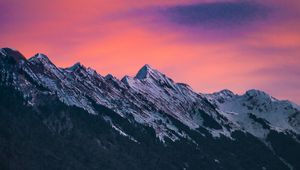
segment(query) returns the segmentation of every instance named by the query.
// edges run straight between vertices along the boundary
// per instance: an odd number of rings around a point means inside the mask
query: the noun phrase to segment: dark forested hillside
[[[209,136],[205,137],[196,132],[191,131],[190,134],[197,141],[198,145],[192,143],[184,139],[179,142],[170,142],[163,143],[156,138],[153,129],[134,123],[133,124],[119,116],[110,110],[99,106],[102,115],[97,116],[89,114],[80,108],[66,106],[51,96],[41,96],[44,100],[40,107],[34,108],[25,105],[20,94],[10,88],[1,86],[0,111],[0,124],[1,128],[0,139],[1,150],[0,155],[1,161],[0,165],[1,169],[96,169],[181,169],[185,168],[190,169],[259,169],[263,167],[270,169],[288,169],[285,165],[269,151],[265,145],[250,135],[246,135],[241,133],[236,133],[237,140],[233,141],[223,138],[216,140]],[[133,141],[126,137],[121,135],[108,124],[102,117],[107,114],[111,115],[119,126],[123,128],[137,140],[137,142]]]

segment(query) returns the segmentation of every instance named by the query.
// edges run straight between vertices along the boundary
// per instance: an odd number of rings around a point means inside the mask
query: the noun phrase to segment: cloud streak
[[[266,19],[269,9],[263,5],[252,1],[236,1],[234,2],[217,2],[201,3],[185,5],[180,5],[168,7],[159,11],[164,15],[172,22],[179,25],[188,26],[204,26],[222,29],[224,29],[224,26],[229,27],[237,26],[247,24],[256,20]]]

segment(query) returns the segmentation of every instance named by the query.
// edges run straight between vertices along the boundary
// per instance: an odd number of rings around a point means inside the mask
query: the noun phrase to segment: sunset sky
[[[104,76],[110,73],[121,79],[124,75],[134,76],[139,69],[146,63],[166,74],[177,82],[184,82],[190,85],[197,92],[208,93],[218,91],[226,88],[242,95],[247,89],[261,89],[280,99],[288,99],[300,104],[300,0],[294,0],[194,0],[76,0],[0,0],[0,47],[9,47],[17,49],[28,58],[39,52],[46,54],[57,65],[61,67],[67,67],[79,61],[84,65],[95,69],[99,73]]]

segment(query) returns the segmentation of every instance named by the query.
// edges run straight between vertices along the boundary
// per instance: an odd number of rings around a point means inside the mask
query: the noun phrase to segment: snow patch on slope
[[[231,95],[231,93],[224,94],[223,90],[222,92],[216,93],[206,95],[209,101],[217,106],[220,113],[226,117],[226,118],[245,131],[250,133],[258,138],[265,139],[271,130],[274,130],[280,132],[284,132],[288,130],[292,131],[300,135],[299,125],[292,126],[290,119],[293,114],[299,112],[298,107],[291,103],[286,101],[281,101],[269,95],[264,92],[257,90],[249,90],[243,95]],[[297,121],[298,117],[293,120]]]

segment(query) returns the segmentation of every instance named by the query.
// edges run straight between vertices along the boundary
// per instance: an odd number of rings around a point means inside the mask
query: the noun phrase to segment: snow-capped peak
[[[235,94],[231,91],[227,89],[224,89],[218,92],[212,93],[218,95],[225,98],[230,98],[234,96]]]
[[[146,64],[141,68],[137,74],[133,79],[135,80],[139,80],[143,82],[147,82],[151,84],[155,84],[158,86],[167,86],[171,88],[176,89],[174,81],[170,78],[168,77],[164,74],[157,70],[152,68],[150,65]]]
[[[30,63],[36,63],[49,64],[54,65],[45,54],[39,53],[38,53],[32,57],[28,60]]]
[[[260,90],[254,89],[249,89],[251,90],[247,90],[245,94],[250,96],[254,96],[265,95],[263,96],[268,95],[266,93]]]
[[[231,99],[236,95],[233,92],[227,89],[223,89],[225,90],[221,90],[221,91],[206,95],[205,95],[208,100],[213,103],[216,104],[218,104],[214,102],[222,103],[226,102],[226,101]]]
[[[135,78],[140,79],[144,79],[149,77],[151,73],[155,72],[151,67],[150,65],[146,64],[138,71],[138,72],[136,76],[135,77]]]
[[[113,79],[117,79],[111,74],[107,74],[104,78],[105,78],[105,80]]]
[[[127,75],[126,75],[121,79],[121,83],[122,82],[128,85],[129,83],[129,79],[132,79]]]
[[[85,69],[85,66],[83,65],[79,62],[76,63],[72,66],[65,69],[72,71],[75,71],[79,69]]]
[[[138,71],[138,72],[134,78],[137,79],[141,80],[150,79],[158,81],[169,81],[173,83],[174,83],[172,79],[169,78],[164,74],[157,70],[152,68],[150,65],[146,64]]]
[[[242,96],[246,96],[250,98],[254,98],[258,100],[262,100],[266,101],[270,100],[273,101],[277,101],[277,99],[276,99],[263,91],[254,89],[253,89],[246,91],[246,93]]]

